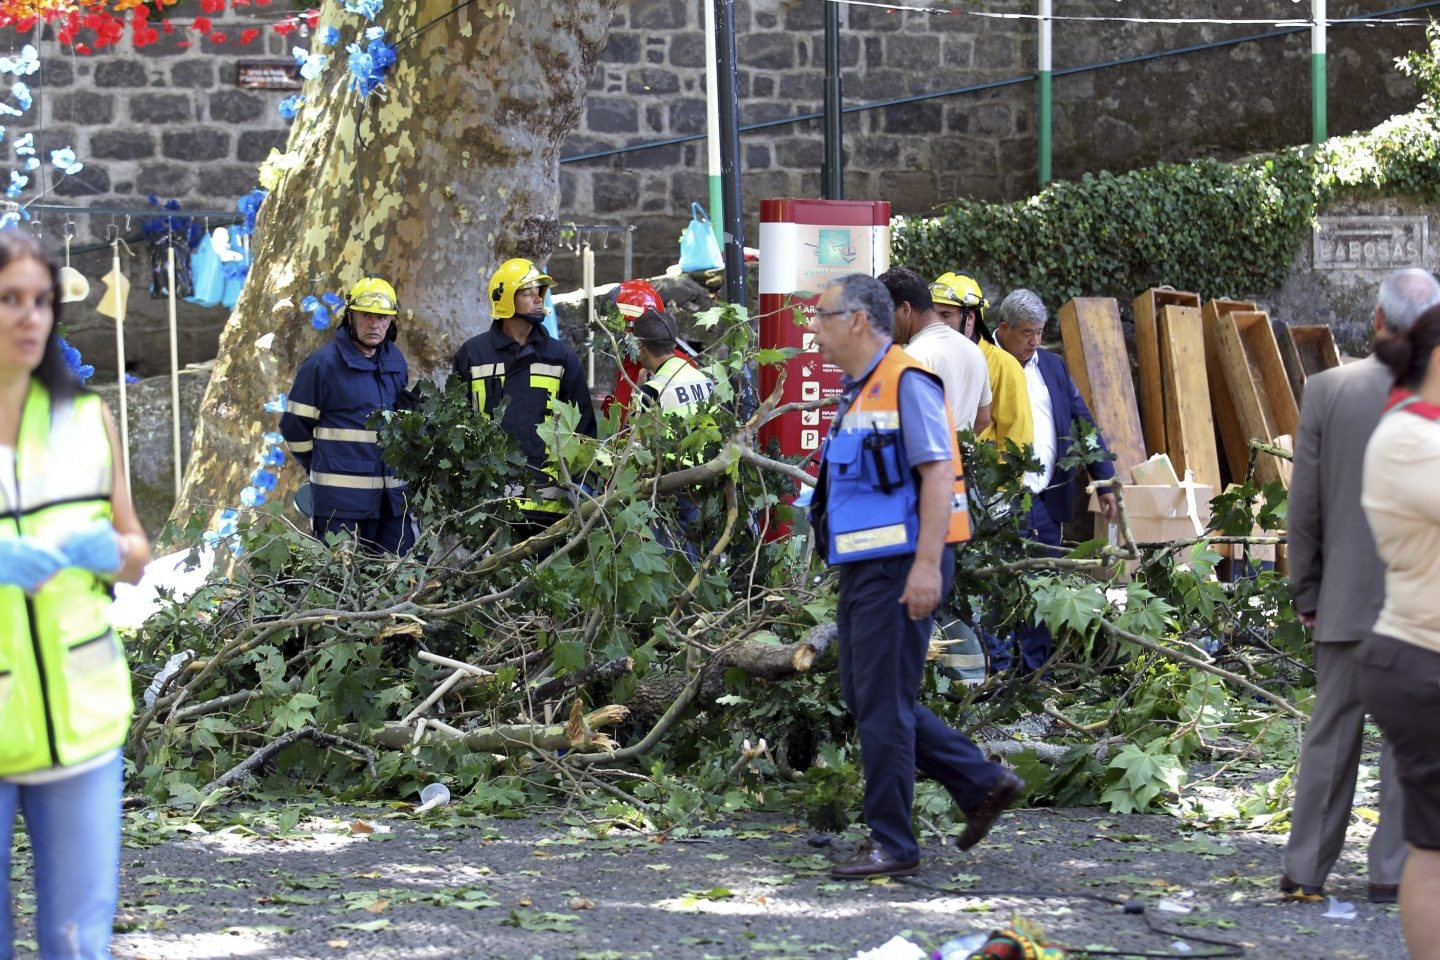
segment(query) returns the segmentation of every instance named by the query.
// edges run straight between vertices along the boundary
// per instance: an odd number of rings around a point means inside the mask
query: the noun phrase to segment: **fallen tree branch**
[[[671,705],[669,710],[658,720],[646,736],[636,744],[623,749],[611,749],[605,752],[567,755],[562,761],[569,765],[589,766],[602,761],[623,762],[636,758],[651,749],[660,741],[693,701],[704,675],[703,671],[698,671]]]
[[[365,759],[367,769],[371,777],[376,776],[374,751],[352,740],[324,732],[313,726],[305,726],[276,738],[203,788],[200,793],[207,795],[215,791],[229,786],[248,776],[286,748],[302,740],[308,739],[325,748],[343,747],[361,754]]]
[[[1309,716],[1298,709],[1283,697],[1265,689],[1234,673],[1180,651],[1126,630],[1101,619],[1099,624],[1102,629],[1124,640],[1167,658],[1221,678],[1267,700],[1296,720],[1307,721]]]
[[[546,751],[567,750],[613,746],[613,740],[593,729],[623,721],[630,713],[625,706],[609,705],[582,716],[579,726],[573,722],[545,724],[497,724],[466,731],[457,730],[432,723],[427,726],[427,731],[437,733],[446,744],[474,752],[507,753],[517,749]],[[409,750],[415,733],[411,724],[390,723],[366,735],[368,740],[378,746],[396,750]],[[356,725],[350,724],[340,728],[345,732],[359,735]]]
[[[642,720],[660,715],[681,693],[682,689],[694,685],[697,678],[696,700],[708,705],[724,694],[725,675],[732,668],[741,670],[749,676],[768,681],[775,681],[810,671],[826,651],[835,635],[834,624],[812,628],[806,639],[789,644],[779,644],[756,640],[738,640],[718,648],[695,672],[695,677],[688,683],[678,674],[665,674],[639,683],[629,701],[636,719]]]
[[[611,679],[629,673],[633,670],[633,658],[627,657],[599,663],[593,663],[579,670],[548,681],[536,688],[530,695],[534,700],[543,702],[554,699],[565,691],[592,683]]]

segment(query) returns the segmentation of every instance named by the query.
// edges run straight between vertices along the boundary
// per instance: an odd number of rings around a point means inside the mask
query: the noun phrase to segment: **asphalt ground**
[[[827,876],[830,863],[848,853],[861,834],[819,835],[784,815],[756,815],[656,835],[623,823],[546,811],[521,819],[474,818],[455,806],[417,815],[398,805],[334,808],[302,817],[283,833],[254,826],[276,821],[275,810],[208,811],[232,824],[221,828],[169,817],[164,830],[129,828],[122,861],[121,910],[113,951],[117,960],[182,960],[328,958],[647,958],[854,957],[899,935],[928,950],[952,937],[1025,919],[1079,956],[1240,956],[1278,960],[1404,958],[1397,908],[1365,902],[1364,843],[1369,828],[1359,817],[1326,892],[1355,907],[1350,920],[1325,916],[1332,904],[1284,901],[1277,890],[1283,834],[1215,831],[1166,815],[1115,815],[1096,808],[1018,810],[1005,815],[984,843],[964,854],[932,832],[921,837],[926,857],[918,876],[903,881],[835,882]],[[21,957],[28,955],[28,855],[22,849],[14,866]],[[1123,903],[1143,905],[1141,913],[1126,913]]]

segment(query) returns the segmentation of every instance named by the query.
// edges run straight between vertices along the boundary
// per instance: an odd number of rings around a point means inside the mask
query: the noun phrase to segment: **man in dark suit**
[[[1392,381],[1391,372],[1373,357],[1319,373],[1307,381],[1295,449],[1287,519],[1292,603],[1301,621],[1314,629],[1315,699],[1302,750],[1280,890],[1287,895],[1318,895],[1342,849],[1348,825],[1361,753],[1365,713],[1360,690],[1360,649],[1377,618],[1384,599],[1384,571],[1361,505],[1362,467],[1366,446],[1381,416]],[[1395,902],[1406,856],[1399,789],[1387,789],[1382,778],[1379,822],[1368,848],[1369,899],[1376,902]],[[1424,310],[1440,301],[1440,283],[1427,271],[1413,268],[1396,271],[1382,282],[1374,314],[1375,340],[1406,331]],[[1382,745],[1381,770],[1393,770],[1388,745]]]
[[[1072,520],[1075,469],[1057,466],[1071,451],[1071,432],[1078,421],[1092,427],[1103,451],[1105,446],[1093,419],[1061,357],[1040,348],[1049,313],[1037,293],[1023,288],[1011,292],[998,307],[995,339],[1024,368],[1034,426],[1034,453],[1041,465],[1040,471],[1026,475],[1025,482],[1032,494],[1032,506],[1028,520],[1029,538],[1058,550],[1061,540],[1060,524]],[[1051,634],[1043,624],[1028,624],[1018,634],[1024,673],[1042,668],[1054,649]],[[1086,467],[1092,480],[1111,479],[1116,472],[1107,458]],[[1116,508],[1115,494],[1107,490],[1099,495],[1100,509],[1107,522],[1114,519]],[[992,649],[992,670],[999,672],[1009,666],[1010,650]]]

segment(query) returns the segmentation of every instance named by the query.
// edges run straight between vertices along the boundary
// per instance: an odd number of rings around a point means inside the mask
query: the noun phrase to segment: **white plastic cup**
[[[414,812],[420,814],[437,807],[442,807],[448,804],[451,798],[449,790],[443,783],[432,783],[425,786],[420,793],[421,804],[417,806]]]

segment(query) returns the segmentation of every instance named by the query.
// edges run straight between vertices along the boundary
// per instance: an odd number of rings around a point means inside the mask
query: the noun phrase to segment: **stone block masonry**
[[[266,28],[252,44],[238,45],[240,28],[256,24],[229,12],[214,20],[229,36],[225,46],[208,41],[182,48],[188,30],[179,27],[159,44],[136,51],[127,43],[85,56],[62,50],[50,31],[40,43],[42,70],[28,78],[35,105],[23,118],[6,118],[9,139],[31,131],[43,166],[31,177],[40,189],[51,188],[42,202],[143,211],[149,209],[148,197],[180,201],[182,217],[187,211],[217,211],[223,215],[205,223],[218,227],[235,208],[237,198],[257,186],[258,166],[273,148],[285,148],[290,124],[279,115],[278,102],[295,91],[244,90],[236,87],[237,63],[248,61],[288,61],[295,37],[282,37]],[[36,210],[32,212],[46,238],[59,243],[70,220],[74,235],[73,264],[92,281],[88,302],[68,306],[64,317],[70,340],[99,371],[100,382],[114,383],[116,363],[113,322],[93,310],[105,286],[99,280],[110,268],[110,250],[102,244],[112,229],[130,239],[132,252],[121,259],[131,284],[127,319],[127,368],[139,376],[158,376],[169,370],[168,302],[150,296],[151,268],[148,246],[136,242],[144,216],[82,216]],[[181,302],[177,311],[179,360],[181,365],[213,359],[227,311]],[[62,177],[48,162],[50,149],[71,146],[85,168],[77,175]],[[11,32],[16,49],[26,38]]]
[[[1060,178],[1204,156],[1232,158],[1309,140],[1309,36],[1303,32],[1067,76],[1066,69],[1274,31],[1265,20],[1303,18],[1309,5],[1280,0],[1056,0],[1056,14],[1065,17],[1176,17],[1250,20],[1237,25],[1065,20],[1055,23],[1054,173]],[[257,165],[289,135],[277,103],[293,92],[238,89],[238,62],[290,59],[290,48],[310,41],[264,29],[256,43],[237,45],[241,17],[231,12],[216,20],[229,42],[182,47],[182,29],[139,51],[124,47],[84,57],[61,52],[53,37],[42,41],[43,72],[30,78],[36,107],[23,118],[7,118],[11,137],[33,130],[40,156],[69,144],[86,166],[81,175],[62,179],[48,199],[105,206],[145,207],[147,195],[180,200],[185,210],[227,210],[255,184]],[[1024,82],[846,114],[844,121],[847,197],[889,200],[897,214],[924,215],[959,197],[1012,201],[1036,189],[1035,84]],[[980,13],[1033,14],[1034,0],[952,0],[943,14],[840,4],[844,103],[858,106],[1032,76],[1036,68],[1035,21],[984,17]],[[628,0],[618,5],[582,116],[562,155],[574,156],[706,133],[703,0]],[[560,165],[559,217],[566,222],[635,225],[635,273],[653,276],[674,261],[691,202],[708,200],[706,143],[698,140]],[[736,0],[741,124],[777,121],[822,110],[825,0]],[[1393,59],[1425,43],[1420,27],[1337,25],[1330,31],[1330,131],[1336,134],[1365,128],[1414,105],[1414,86],[1394,70]],[[768,196],[818,196],[824,132],[818,119],[742,133],[740,162],[745,184],[746,240],[756,244],[758,202]],[[1393,0],[1329,0],[1333,20],[1395,7]],[[580,257],[558,250],[551,267],[563,284],[579,283]],[[104,240],[110,219],[79,217],[77,243]],[[618,243],[596,258],[600,280],[619,279]],[[143,247],[131,265],[138,309],[148,282]],[[53,215],[44,215],[48,237],[61,235]]]
[[[1310,38],[1306,31],[1150,61],[1055,77],[1053,175],[1061,179],[1206,156],[1232,159],[1310,139]],[[889,200],[896,214],[924,215],[959,197],[998,201],[1021,199],[1037,189],[1036,85],[1027,82],[845,115],[846,197]],[[842,74],[847,107],[1033,76],[1037,65],[1035,21],[992,18],[979,13],[1035,14],[1034,0],[956,0],[932,5],[941,13],[840,5]],[[633,0],[618,6],[582,121],[563,151],[570,156],[705,133],[703,0]],[[674,261],[691,202],[708,200],[705,142],[697,142],[561,164],[562,216],[580,222],[635,223],[638,274],[655,274]],[[1310,5],[1277,0],[1055,0],[1056,16],[1110,20],[1058,20],[1053,28],[1055,71],[1276,31],[1273,21],[1305,17]],[[825,0],[737,0],[735,7],[741,125],[812,113],[823,109]],[[1363,129],[1414,106],[1414,88],[1394,70],[1393,59],[1425,44],[1421,27],[1337,25],[1330,30],[1329,128],[1332,135]],[[769,196],[818,196],[823,139],[821,122],[809,120],[741,134],[747,242],[756,244],[759,200]],[[1336,20],[1390,9],[1390,0],[1329,0],[1329,16]],[[1119,18],[1177,18],[1249,20],[1238,24],[1142,24]],[[564,281],[579,280],[568,259],[553,267]]]

